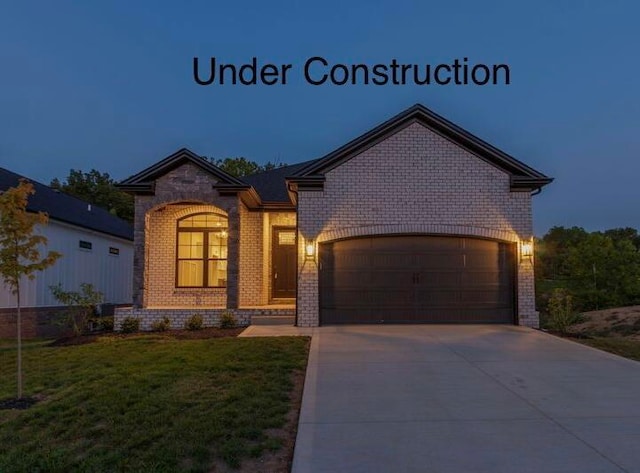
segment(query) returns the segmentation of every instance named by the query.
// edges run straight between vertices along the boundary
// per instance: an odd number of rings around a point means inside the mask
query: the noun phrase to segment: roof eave
[[[510,189],[513,191],[534,191],[540,189],[553,181],[553,178],[545,176],[536,178],[525,176],[511,176],[510,181]]]

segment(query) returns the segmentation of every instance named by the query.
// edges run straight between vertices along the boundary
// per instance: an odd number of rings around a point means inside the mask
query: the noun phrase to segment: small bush
[[[237,323],[235,316],[232,312],[228,311],[224,311],[221,315],[220,317],[219,324],[220,328],[226,329],[227,328],[232,328],[236,327]]]
[[[103,331],[113,331],[114,327],[114,316],[98,316],[89,320],[93,323],[94,330]]]
[[[549,300],[548,309],[548,315],[546,319],[546,325],[548,329],[561,333],[566,335],[570,326],[581,321],[581,315],[573,310],[573,298],[567,289],[558,288],[553,290],[552,294]]]
[[[80,283],[80,291],[64,291],[61,284],[49,287],[55,299],[63,305],[67,306],[65,311],[61,313],[61,317],[58,323],[73,330],[75,335],[79,335],[88,331],[93,324],[91,319],[97,315],[97,306],[103,301],[103,294],[95,289],[91,283]]]
[[[193,314],[193,315],[189,317],[185,323],[185,328],[188,330],[199,330],[203,328],[203,319],[202,315],[198,314]]]
[[[133,333],[139,331],[140,321],[138,318],[129,316],[123,319],[121,326],[121,332],[126,333]]]
[[[171,325],[171,322],[169,318],[165,316],[161,320],[157,321],[154,321],[151,325],[151,329],[154,331],[159,332],[163,332],[169,330]]]

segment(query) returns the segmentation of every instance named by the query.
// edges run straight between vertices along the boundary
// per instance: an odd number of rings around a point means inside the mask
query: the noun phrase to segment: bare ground
[[[571,335],[578,336],[601,337],[613,337],[624,338],[630,340],[640,341],[640,305],[587,312],[583,313],[584,321],[571,327],[569,331]]]

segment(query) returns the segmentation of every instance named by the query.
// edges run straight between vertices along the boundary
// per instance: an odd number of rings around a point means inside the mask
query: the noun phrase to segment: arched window
[[[189,215],[177,221],[177,244],[176,287],[226,287],[227,279],[227,218],[214,213],[201,213]]]

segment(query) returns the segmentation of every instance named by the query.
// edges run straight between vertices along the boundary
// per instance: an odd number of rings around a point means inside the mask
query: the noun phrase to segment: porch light
[[[526,240],[521,242],[520,249],[520,261],[527,261],[532,262],[533,256],[533,240]]]
[[[308,260],[314,260],[315,258],[315,242],[312,240],[306,240],[305,249],[305,259]]]

